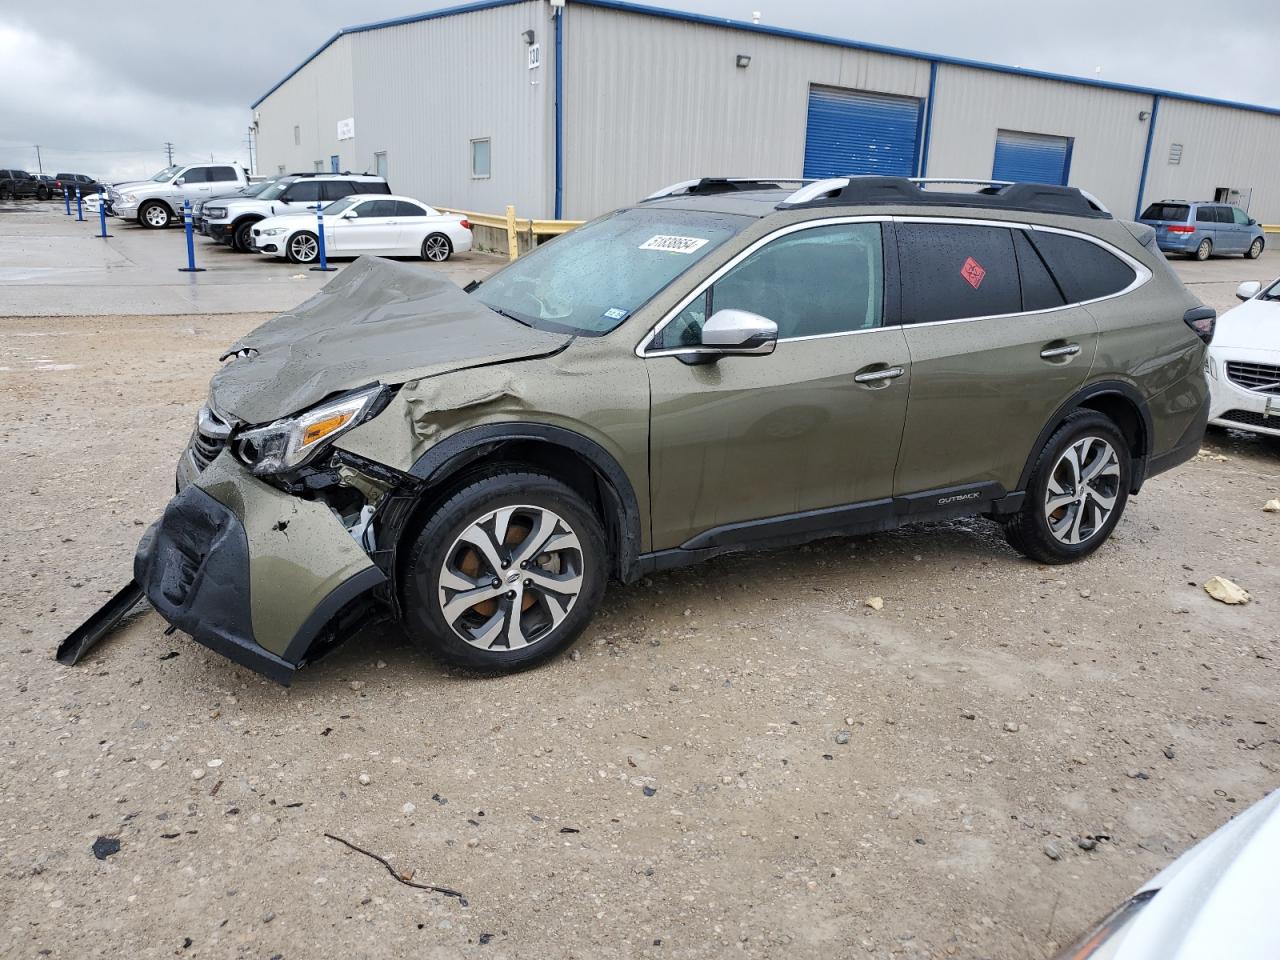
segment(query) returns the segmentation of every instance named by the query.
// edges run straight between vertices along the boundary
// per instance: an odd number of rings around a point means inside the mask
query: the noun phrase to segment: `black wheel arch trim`
[[[365,594],[382,585],[387,579],[382,570],[375,565],[365,568],[338,584],[313,608],[291,639],[281,659],[295,667],[301,666],[308,651],[330,621],[345,607]]]
[[[1132,457],[1131,493],[1137,493],[1146,477],[1146,469],[1151,453],[1153,425],[1147,401],[1133,385],[1121,380],[1103,380],[1088,385],[1076,392],[1056,410],[1043,427],[1029,452],[1018,482],[1018,490],[1026,490],[1036,461],[1051,435],[1069,415],[1081,409],[1087,409],[1086,402],[1092,399],[1109,395],[1122,397],[1136,409],[1140,421],[1142,434],[1139,440],[1140,452]]]
[[[480,456],[505,443],[515,441],[535,441],[565,448],[582,457],[604,482],[604,486],[619,514],[618,535],[612,545],[616,551],[616,574],[625,583],[640,577],[637,562],[642,543],[641,518],[639,503],[630,479],[615,458],[597,442],[568,428],[539,423],[499,423],[470,427],[451,435],[424,452],[407,472],[432,487]],[[606,533],[612,524],[604,517]]]

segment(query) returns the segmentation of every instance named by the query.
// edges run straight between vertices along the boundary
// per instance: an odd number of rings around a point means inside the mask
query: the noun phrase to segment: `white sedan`
[[[1276,862],[1280,857],[1280,789],[1254,804],[1176,860],[1082,938],[1059,954],[1056,960],[1274,960],[1280,956],[1280,918],[1277,914]]]
[[[1256,281],[1241,283],[1236,294],[1244,303],[1226,312],[1218,319],[1206,363],[1211,395],[1210,423],[1280,437],[1280,279],[1265,288]]]
[[[453,254],[469,251],[472,245],[470,222],[460,216],[442,213],[411,198],[391,195],[357,194],[335,201],[322,209],[326,258],[356,257],[361,255],[412,256],[435,262],[444,262]],[[286,257],[293,263],[306,264],[319,260],[319,234],[316,213],[296,213],[263,219],[252,227],[252,249],[269,256]]]

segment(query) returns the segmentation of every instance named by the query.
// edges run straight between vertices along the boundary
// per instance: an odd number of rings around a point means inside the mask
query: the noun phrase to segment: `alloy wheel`
[[[449,241],[443,236],[437,234],[428,237],[424,242],[424,255],[426,259],[436,262],[443,262],[448,258],[450,251]]]
[[[448,551],[439,577],[438,601],[445,621],[464,642],[485,651],[518,650],[547,638],[564,620],[577,600],[584,583],[584,561],[579,537],[563,517],[543,507],[519,505],[501,507],[468,524]]]
[[[290,251],[297,262],[303,263],[310,262],[316,258],[318,251],[318,244],[315,239],[307,235],[294,236],[289,242]]]
[[[169,217],[167,213],[161,205],[152,205],[147,208],[144,214],[144,218],[149,226],[156,227],[163,227],[167,225]]]
[[[1044,502],[1045,519],[1053,536],[1062,543],[1076,545],[1086,542],[1098,533],[1106,524],[1116,506],[1121,475],[1119,457],[1109,442],[1096,436],[1086,436],[1074,442],[1061,454],[1050,475]]]

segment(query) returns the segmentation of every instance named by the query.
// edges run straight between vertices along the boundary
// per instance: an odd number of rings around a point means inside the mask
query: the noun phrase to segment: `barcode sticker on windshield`
[[[691,254],[709,241],[703,238],[688,237],[669,235],[658,235],[652,237],[640,245],[639,250],[658,250],[668,252],[684,254]]]

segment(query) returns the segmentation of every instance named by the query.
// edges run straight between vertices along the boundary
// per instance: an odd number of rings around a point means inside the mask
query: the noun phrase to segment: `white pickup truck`
[[[182,164],[167,167],[149,179],[113,185],[108,191],[108,212],[123,219],[133,219],[146,228],[163,228],[181,219],[184,201],[195,201],[234,192],[245,187],[249,178],[243,167],[233,162]]]

